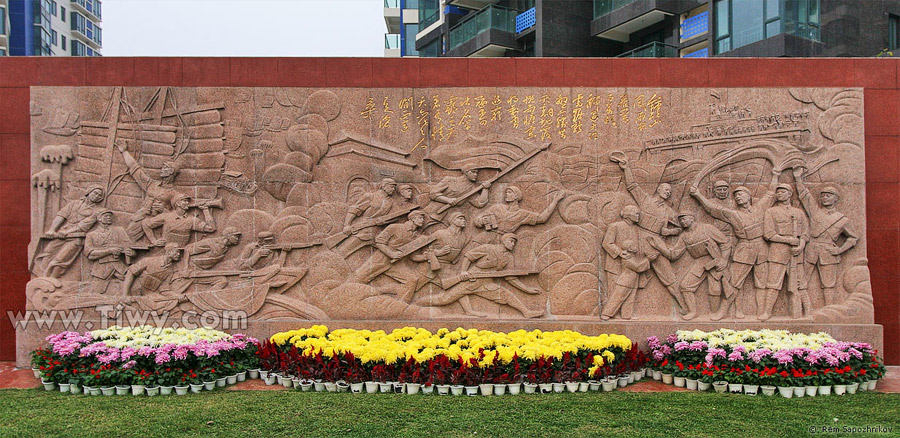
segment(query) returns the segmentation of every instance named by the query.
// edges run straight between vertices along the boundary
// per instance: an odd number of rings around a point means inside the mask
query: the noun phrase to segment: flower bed
[[[511,333],[458,329],[454,330],[442,329],[433,334],[425,329],[408,327],[391,332],[345,329],[330,331],[324,325],[275,334],[259,349],[261,369],[273,372],[265,377],[271,385],[278,379],[286,386],[294,386],[304,390],[351,390],[355,392],[432,392],[436,386],[438,393],[461,393],[464,388],[471,394],[480,390],[482,394],[535,392],[539,384],[543,392],[582,391],[600,388],[601,382],[593,380],[623,376],[627,381],[629,372],[634,379],[648,361],[626,336],[614,335],[587,336],[571,331],[548,332],[519,330]]]
[[[776,389],[783,397],[790,397],[854,393],[859,390],[874,389],[877,381],[883,376],[885,368],[876,351],[867,343],[838,342],[826,333],[798,334],[775,330],[743,331],[722,329],[711,332],[695,331],[679,331],[662,341],[656,337],[648,338],[652,358],[651,367],[656,378],[693,389],[705,390],[712,386],[719,392],[729,391],[756,394],[761,388],[765,395],[774,395]]]
[[[203,328],[194,330],[150,327],[115,327],[83,333],[64,332],[48,336],[49,346],[32,352],[32,363],[36,373],[43,381],[46,389],[50,390],[58,387],[63,391],[111,395],[114,391],[119,394],[130,392],[136,395],[146,392],[151,395],[172,393],[185,394],[189,388],[196,393],[202,388],[210,389],[244,379],[247,371],[258,366],[258,341],[241,334],[232,335],[215,330]]]

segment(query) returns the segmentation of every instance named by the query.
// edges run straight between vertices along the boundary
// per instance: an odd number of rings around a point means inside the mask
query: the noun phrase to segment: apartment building
[[[900,38],[900,0],[563,0],[406,0],[406,7],[415,2],[418,10],[418,28],[414,45],[419,57],[482,57],[520,56],[525,57],[800,57],[875,56],[887,49],[897,49]],[[410,44],[407,30],[406,45]]]
[[[416,47],[416,35],[418,31],[419,0],[384,0],[384,19],[388,31],[385,35],[385,57],[414,57],[419,56]]]
[[[8,43],[5,55],[20,56],[101,56],[102,44],[102,4],[100,0],[3,0],[0,4],[0,14],[8,17],[6,33]]]

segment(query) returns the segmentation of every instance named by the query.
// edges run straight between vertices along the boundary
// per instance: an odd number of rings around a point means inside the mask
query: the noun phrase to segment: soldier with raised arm
[[[856,245],[858,241],[857,235],[850,226],[848,217],[837,210],[836,205],[839,199],[839,193],[836,187],[832,185],[828,185],[821,189],[817,203],[813,201],[812,196],[803,181],[802,169],[795,168],[794,173],[800,201],[810,218],[810,240],[806,248],[805,260],[806,266],[805,284],[813,278],[814,271],[818,271],[818,276],[826,306],[838,303],[842,301],[837,288],[838,271],[841,261],[841,256]]]
[[[641,213],[637,225],[648,233],[650,237],[657,237],[661,239],[679,234],[681,231],[678,225],[675,210],[667,203],[671,196],[671,186],[667,183],[660,183],[655,193],[650,196],[636,181],[632,170],[625,160],[617,159],[616,162],[623,171],[626,188],[637,204]],[[688,312],[677,283],[677,276],[669,260],[664,257],[658,257],[657,251],[645,251],[645,254],[651,262],[651,268],[658,278],[675,300],[683,314]]]
[[[188,214],[191,204],[191,197],[181,194],[175,194],[171,200],[172,211],[160,214],[148,221],[148,227],[152,229],[162,227],[162,238],[153,243],[160,246],[172,243],[184,248],[189,242],[194,232],[211,233],[216,231],[216,225],[207,205],[203,204],[197,205],[203,215],[203,220],[197,216]]]
[[[809,231],[806,213],[790,204],[793,190],[789,184],[778,184],[775,195],[777,203],[765,212],[764,223],[764,238],[769,242],[768,255],[768,267],[765,303],[760,320],[765,321],[771,317],[778,294],[782,289],[786,281],[790,300],[792,317],[796,319],[807,316],[810,311],[810,301],[805,289],[801,289],[803,269],[802,257],[805,246],[809,239]]]
[[[78,258],[83,248],[85,234],[93,228],[97,221],[97,214],[103,207],[99,204],[105,199],[105,191],[99,184],[88,187],[83,198],[67,203],[57,214],[44,236],[50,240],[36,258],[46,260],[43,276],[56,278],[60,278]]]
[[[403,247],[421,236],[421,230],[425,222],[426,214],[420,210],[414,210],[407,215],[408,220],[401,223],[395,223],[388,226],[375,237],[374,245],[377,250],[351,275],[349,281],[366,284],[383,274],[401,284],[396,293],[399,298],[408,303],[416,289],[417,272],[402,261],[405,257],[415,262],[425,262],[425,257],[420,254],[402,254]]]
[[[778,178],[782,172],[778,169],[772,169],[773,176],[766,194],[754,205],[751,193],[747,187],[739,186],[733,189],[735,208],[725,207],[704,197],[696,186],[690,186],[690,193],[712,217],[728,222],[732,226],[736,240],[733,248],[730,281],[724,282],[723,287],[734,287],[733,293],[725,292],[725,301],[720,304],[718,312],[710,318],[718,321],[726,316],[732,304],[736,302],[746,280],[752,271],[758,316],[762,315],[765,304],[768,248],[763,237],[763,223],[766,210],[773,205]],[[736,314],[738,306],[734,305]]]
[[[682,317],[686,320],[694,319],[697,315],[697,305],[695,293],[705,279],[707,283],[711,309],[716,309],[723,304],[720,298],[723,292],[722,280],[724,270],[731,252],[731,241],[720,231],[712,225],[695,222],[694,213],[682,213],[678,217],[681,226],[684,231],[679,235],[673,249],[662,246],[654,246],[660,251],[662,255],[673,261],[677,260],[686,252],[692,257],[693,261],[680,282],[680,290],[690,311]],[[651,240],[651,244],[656,245],[661,242],[657,239]],[[724,293],[733,293],[730,287]]]
[[[522,191],[518,187],[510,185],[504,190],[504,203],[495,204],[489,207],[480,215],[476,225],[494,235],[489,238],[482,237],[477,240],[481,243],[497,243],[502,235],[508,233],[515,233],[519,227],[526,225],[533,226],[547,222],[559,203],[566,196],[561,190],[554,193],[548,205],[539,213],[520,208],[520,202],[522,198]]]
[[[447,212],[439,213],[440,209],[451,206],[460,206],[464,201],[476,208],[482,208],[487,205],[491,183],[486,181],[478,182],[479,168],[471,166],[462,169],[462,175],[446,177],[432,187],[429,193],[430,203],[426,205],[425,210],[433,221],[443,221]],[[477,196],[473,196],[468,199],[463,199],[464,194],[480,186],[481,188]]]

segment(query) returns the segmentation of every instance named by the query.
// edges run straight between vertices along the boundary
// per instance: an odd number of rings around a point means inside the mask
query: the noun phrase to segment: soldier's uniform
[[[817,268],[819,279],[823,288],[836,288],[838,268],[841,261],[841,255],[834,255],[828,250],[838,248],[839,241],[843,235],[849,239],[857,239],[856,234],[849,228],[849,217],[836,210],[829,210],[822,208],[813,201],[809,190],[803,187],[798,194],[802,204],[808,209],[810,218],[810,240],[805,249],[805,261],[808,265],[806,277],[804,283],[808,283],[812,276],[812,271]]]
[[[167,243],[173,243],[182,248],[189,243],[193,231],[208,233],[215,231],[215,228],[206,223],[202,218],[193,215],[186,211],[181,215],[176,211],[171,211],[156,216],[149,221],[150,228],[157,228],[162,226],[162,234]]]
[[[686,250],[694,260],[681,280],[681,290],[685,292],[695,292],[706,277],[708,279],[708,295],[721,295],[723,272],[715,269],[715,263],[723,254],[727,255],[731,250],[730,239],[712,225],[700,223],[695,223],[680,235],[674,251],[678,253]]]
[[[775,235],[787,237],[794,237],[808,241],[809,237],[808,223],[805,213],[801,210],[786,204],[779,204],[767,210],[764,219],[764,238],[769,241],[768,256],[768,272],[766,288],[772,290],[780,290],[783,286],[785,277],[789,275],[787,268],[793,257],[791,250],[792,246],[781,242],[775,242],[771,240]],[[789,281],[802,283],[801,278],[788,278]],[[794,274],[800,276],[799,268]]]
[[[678,228],[676,212],[658,194],[648,195],[640,185],[635,183],[625,186],[638,205],[641,212],[640,219],[636,225],[655,236],[665,239],[661,231],[666,228]],[[664,257],[658,257],[658,252],[651,248],[646,248],[644,253],[651,261],[651,266],[662,284],[668,288],[677,281],[677,276],[669,260]],[[642,246],[642,239],[638,239],[637,242]]]
[[[375,250],[352,277],[352,281],[362,283],[368,283],[380,275],[384,274],[402,284],[407,284],[415,280],[416,274],[400,260],[391,264],[391,258],[379,250]],[[386,246],[394,250],[398,250],[404,245],[416,239],[420,234],[416,226],[410,221],[389,225],[375,237],[375,244]]]
[[[83,249],[84,237],[65,237],[60,239],[53,239],[46,244],[42,252],[37,258],[47,260],[44,276],[59,278],[74,264]],[[64,235],[74,233],[85,233],[92,229],[97,221],[96,215],[102,207],[83,198],[68,203],[57,213],[57,217],[63,217],[65,221],[59,232]],[[88,188],[88,194],[96,188]]]
[[[111,279],[123,280],[128,268],[122,254],[112,254],[100,256],[98,251],[112,247],[126,249],[130,244],[126,231],[120,226],[110,226],[105,228],[101,226],[87,233],[85,240],[85,254],[92,263],[90,274],[92,278],[92,291],[96,293],[105,293]]]

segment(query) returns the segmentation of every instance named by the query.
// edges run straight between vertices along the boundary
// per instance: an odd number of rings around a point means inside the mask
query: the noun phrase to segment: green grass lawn
[[[91,437],[135,436],[150,437],[192,436],[256,436],[445,437],[616,436],[639,437],[674,436],[723,438],[737,436],[782,437],[810,436],[809,427],[816,426],[816,435],[843,436],[836,433],[822,433],[821,426],[872,426],[893,427],[892,433],[869,436],[900,436],[900,394],[861,393],[856,395],[790,399],[707,393],[635,393],[625,392],[477,397],[374,394],[305,393],[282,391],[217,391],[186,396],[142,397],[123,396],[97,397],[74,396],[35,390],[0,390],[0,437],[42,436]]]

